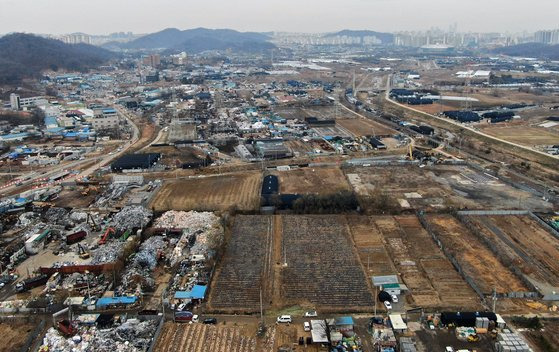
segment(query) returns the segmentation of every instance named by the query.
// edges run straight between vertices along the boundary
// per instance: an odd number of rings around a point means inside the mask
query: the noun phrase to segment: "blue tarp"
[[[354,323],[353,318],[349,316],[345,316],[343,317],[339,317],[335,319],[335,325],[339,326],[340,325],[353,325]]]
[[[203,285],[194,285],[191,291],[176,291],[175,296],[176,299],[204,299],[207,288],[207,286]]]
[[[137,301],[137,297],[133,296],[131,297],[125,296],[121,296],[123,297],[103,297],[97,300],[96,305],[96,307],[102,307],[112,305],[119,305],[117,304],[124,305],[133,304]]]

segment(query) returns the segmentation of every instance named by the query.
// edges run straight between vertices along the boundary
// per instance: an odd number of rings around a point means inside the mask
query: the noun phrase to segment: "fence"
[[[163,329],[165,321],[165,317],[163,316],[162,316],[159,322],[155,333],[150,346],[148,350],[148,352],[153,352],[157,343],[157,341]]]
[[[107,272],[115,270],[116,263],[105,263],[107,264],[93,265],[79,265],[56,267],[58,268],[50,267],[42,267],[39,269],[41,273],[46,274],[53,274],[59,272],[65,274],[80,273],[84,273],[87,271],[95,274],[99,274],[103,272]]]

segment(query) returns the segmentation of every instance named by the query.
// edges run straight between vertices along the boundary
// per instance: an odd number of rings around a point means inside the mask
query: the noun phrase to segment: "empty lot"
[[[337,120],[336,123],[344,128],[349,131],[356,136],[369,136],[373,135],[378,136],[388,136],[393,135],[397,133],[397,131],[377,122],[370,120],[358,118],[353,119],[347,119]]]

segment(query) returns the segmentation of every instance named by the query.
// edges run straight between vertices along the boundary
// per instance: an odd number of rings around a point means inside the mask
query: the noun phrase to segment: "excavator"
[[[78,254],[81,259],[86,259],[90,258],[90,253],[86,250],[85,249],[82,245],[78,243]]]
[[[98,243],[100,245],[101,245],[105,244],[108,238],[112,233],[113,236],[116,232],[114,228],[110,227],[108,227],[105,232],[102,236]]]

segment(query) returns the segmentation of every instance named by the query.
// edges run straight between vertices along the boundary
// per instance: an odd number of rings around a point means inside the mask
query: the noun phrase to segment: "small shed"
[[[335,318],[334,323],[335,326],[338,331],[353,331],[354,327],[354,322],[351,316],[345,316],[341,317]]]
[[[328,343],[327,325],[325,321],[323,320],[311,320],[311,334],[313,343]]]
[[[399,314],[390,314],[389,317],[393,330],[398,333],[402,333],[406,331],[407,329],[407,325],[403,320],[401,315]]]

